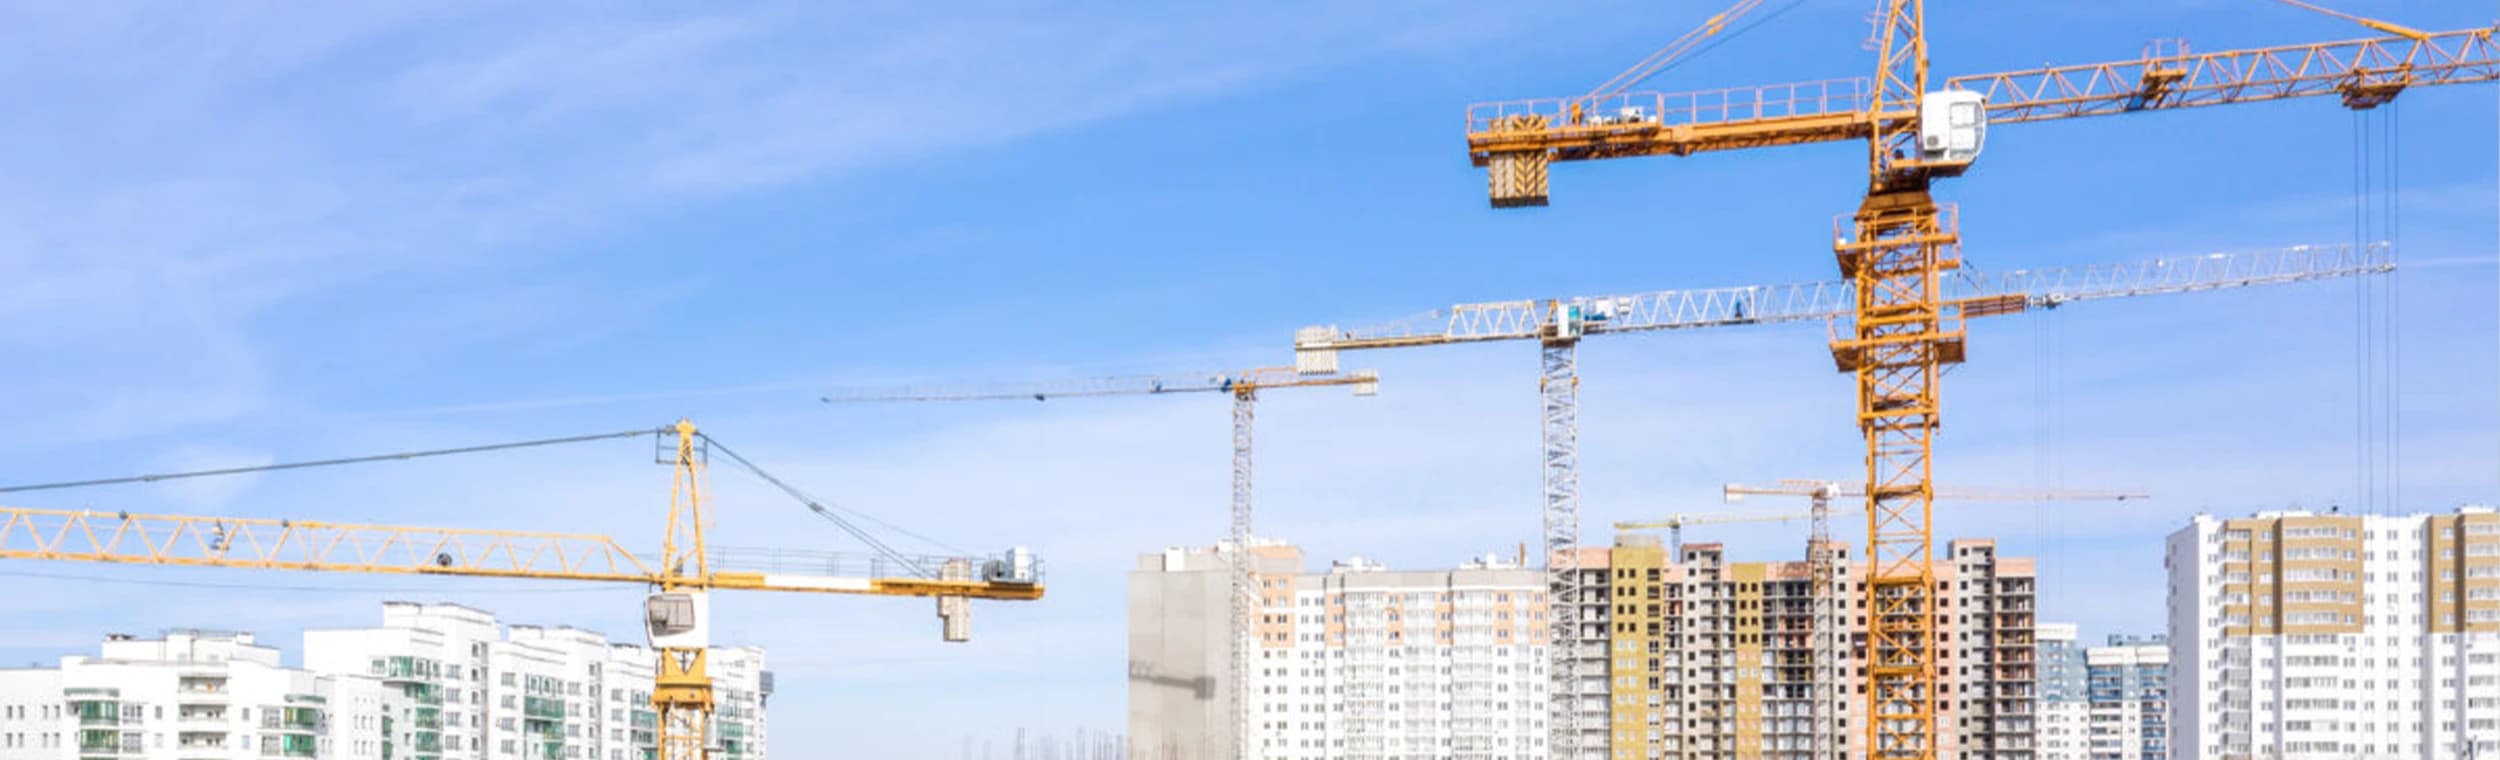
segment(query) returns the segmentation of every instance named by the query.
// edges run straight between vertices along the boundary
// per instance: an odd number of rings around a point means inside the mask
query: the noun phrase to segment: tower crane
[[[1228,718],[1236,757],[1248,760],[1259,756],[1249,728],[1247,687],[1255,628],[1253,619],[1262,594],[1256,582],[1253,549],[1253,429],[1258,392],[1268,389],[1348,386],[1358,397],[1377,394],[1378,373],[1368,370],[1307,376],[1284,366],[1229,372],[1134,375],[1025,383],[849,389],[830,391],[820,399],[826,403],[1009,400],[1047,400],[1051,398],[1190,393],[1224,393],[1233,397],[1231,494],[1229,530],[1233,577],[1228,695]]]
[[[1829,80],[1679,94],[1631,93],[1481,103],[1468,107],[1468,150],[1471,161],[1488,169],[1489,199],[1495,208],[1547,205],[1551,162],[1667,155],[1864,139],[1867,144],[1866,194],[1857,212],[1835,223],[1834,250],[1842,274],[1855,284],[1850,333],[1833,335],[1830,346],[1837,367],[1857,380],[1857,424],[1865,440],[1868,526],[1868,751],[1876,758],[1930,758],[1936,754],[1936,672],[1931,543],[1931,452],[1939,417],[1938,372],[1965,358],[1964,306],[1943,298],[1941,282],[1960,266],[1957,212],[1929,196],[1932,182],[1961,175],[1979,154],[1988,125],[2332,95],[2349,109],[2376,108],[2411,87],[2500,80],[2499,26],[2430,33],[2338,13],[2388,37],[2193,54],[2183,44],[2150,46],[2138,59],[1955,77],[1930,90],[1923,0],[1879,0],[1874,27],[1877,63],[1873,78]],[[1556,727],[1556,754],[1578,760],[1579,740],[1567,724]]]
[[[1577,746],[1585,731],[1590,741],[1604,741],[1605,726],[1580,726],[1577,677],[1603,677],[1603,651],[1583,651],[1573,643],[1582,582],[1578,568],[1577,344],[1585,337],[1839,319],[1854,313],[1859,300],[1854,280],[1786,285],[1738,287],[1461,304],[1386,323],[1348,328],[1335,325],[1303,327],[1295,335],[1296,368],[1309,375],[1335,371],[1342,351],[1416,347],[1498,341],[1535,341],[1539,343],[1543,494],[1541,524],[1553,609],[1548,654],[1554,746]],[[2394,270],[2392,250],[2384,243],[2364,246],[2332,245],[2150,259],[2130,262],[1987,273],[1963,267],[1940,277],[1940,298],[1970,316],[2004,315],[2089,300],[2206,291],[2378,274]],[[1590,660],[1584,673],[1574,660]]]
[[[1671,515],[1664,520],[1617,522],[1612,525],[1618,531],[1635,531],[1665,529],[1670,532],[1671,556],[1680,559],[1682,555],[1683,539],[1683,528],[1689,525],[1732,524],[1768,522],[1788,522],[1809,517],[1807,512],[1793,513],[1708,513]]]
[[[681,420],[669,427],[529,442],[225,470],[14,487],[9,492],[377,461],[649,435],[662,440],[662,460],[675,468],[667,525],[659,554],[636,554],[606,535],[331,523],[317,521],[0,507],[0,559],[97,562],[143,565],[631,583],[649,586],[644,618],[657,661],[652,701],[658,715],[656,760],[703,760],[714,700],[706,663],[712,628],[708,595],[715,589],[937,598],[946,640],[968,639],[968,599],[1035,601],[1043,597],[1036,558],[1020,548],[995,557],[889,557],[866,563],[867,573],[843,572],[862,563],[832,554],[762,551],[749,559],[704,543],[711,522],[704,475],[710,451],[716,449],[769,480],[763,471]]]

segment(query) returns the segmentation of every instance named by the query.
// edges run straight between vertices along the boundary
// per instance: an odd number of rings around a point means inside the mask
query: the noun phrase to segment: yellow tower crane
[[[1229,662],[1225,698],[1234,757],[1252,760],[1262,755],[1250,729],[1247,693],[1255,628],[1254,617],[1264,595],[1255,576],[1253,490],[1253,433],[1257,395],[1261,390],[1291,388],[1350,387],[1357,397],[1377,394],[1378,374],[1370,370],[1306,376],[1287,366],[1228,372],[1134,375],[1023,383],[838,389],[821,398],[826,403],[1028,400],[1043,401],[1051,398],[1199,393],[1223,393],[1233,397],[1231,495],[1228,541],[1233,573]],[[1160,676],[1146,681],[1168,685],[1182,683]]]
[[[1405,348],[1499,341],[1534,341],[1539,343],[1543,496],[1539,517],[1553,610],[1549,620],[1550,744],[1561,747],[1604,747],[1609,727],[1586,722],[1580,698],[1605,685],[1607,652],[1586,642],[1603,641],[1606,605],[1579,593],[1589,579],[1578,567],[1577,346],[1583,338],[1839,319],[1853,313],[1859,299],[1854,281],[1790,284],[1459,304],[1388,323],[1355,327],[1304,326],[1295,334],[1296,368],[1311,374],[1335,371],[1342,351]],[[2271,285],[2380,274],[2394,270],[2392,251],[2386,244],[2314,246],[1991,273],[1961,268],[1943,278],[1943,298],[1969,316],[2003,315],[2085,301]]]
[[[1869,628],[1868,751],[1876,758],[1932,758],[1936,753],[1936,670],[1930,519],[1932,514],[1931,453],[1940,410],[1939,373],[1965,357],[1964,307],[1943,297],[1944,279],[1961,266],[1956,212],[1929,196],[1933,181],[1962,175],[1981,150],[1987,125],[2334,95],[2349,109],[2376,108],[2411,87],[2500,80],[2499,26],[2430,33],[2337,13],[2390,37],[2191,54],[2184,44],[2152,46],[2138,59],[1954,77],[1930,90],[1923,0],[1879,0],[1874,22],[1875,76],[1672,94],[1636,92],[1480,103],[1468,108],[1468,153],[1473,162],[1488,169],[1489,197],[1496,209],[1548,204],[1548,167],[1552,162],[1654,156],[1865,139],[1867,145],[1866,193],[1859,209],[1836,224],[1834,249],[1841,273],[1856,286],[1851,329],[1829,343],[1837,367],[1857,380],[1857,424],[1865,441]],[[1588,760],[1565,719],[1555,732],[1555,755],[1566,760]]]
[[[657,760],[704,760],[714,700],[705,660],[712,634],[708,594],[716,589],[935,598],[947,641],[968,639],[968,599],[1036,601],[1044,595],[1037,560],[1021,548],[993,557],[906,557],[877,546],[885,556],[867,561],[825,553],[766,551],[749,560],[705,544],[711,521],[704,477],[709,452],[715,449],[789,492],[789,487],[682,420],[668,427],[483,446],[221,470],[10,487],[4,493],[382,461],[650,435],[662,439],[663,459],[675,469],[667,524],[660,553],[637,555],[608,535],[348,524],[315,521],[0,507],[0,559],[93,562],[143,565],[631,583],[653,588],[645,603],[646,630],[657,655],[654,695]],[[809,501],[809,508],[850,527],[822,505]]]

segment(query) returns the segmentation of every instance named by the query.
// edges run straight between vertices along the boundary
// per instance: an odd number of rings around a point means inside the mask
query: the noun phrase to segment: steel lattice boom
[[[1656,291],[1637,294],[1461,304],[1390,322],[1356,327],[1323,326],[1304,328],[1296,337],[1297,350],[1307,353],[1543,338],[1575,315],[1580,334],[1592,335],[1831,320],[1850,316],[1855,302],[1853,283],[1844,280],[1797,284]],[[1966,267],[1944,276],[1944,299],[1995,314],[2086,300],[2192,292],[2386,273],[2396,268],[2391,247],[2381,243],[2359,247],[2343,244],[2156,258],[2129,262],[1989,272]]]
[[[1989,122],[1999,124],[2332,95],[2351,107],[2375,107],[2408,87],[2500,80],[2500,47],[2492,27],[2434,33],[2191,54],[2182,41],[2151,46],[2137,59],[1959,76],[1946,79],[1945,88],[1983,93]],[[1735,149],[1869,139],[1878,124],[1909,119],[1916,101],[1889,100],[1879,111],[1872,79],[1857,77],[1685,92],[1631,92],[1480,103],[1467,108],[1469,155],[1474,164],[1493,168],[1496,206],[1543,205],[1546,195],[1544,166],[1550,162],[1646,156],[1678,156]],[[1506,181],[1501,166],[1534,167],[1534,177]]]
[[[1109,376],[1048,381],[837,389],[821,397],[827,403],[1035,400],[1058,398],[1225,392],[1233,397],[1230,511],[1226,544],[1232,565],[1231,620],[1226,705],[1235,757],[1247,760],[1261,756],[1250,726],[1248,699],[1256,611],[1262,597],[1255,568],[1253,433],[1258,392],[1266,389],[1348,386],[1360,397],[1377,393],[1378,374],[1369,370],[1309,375],[1291,367],[1267,367],[1239,371]]]

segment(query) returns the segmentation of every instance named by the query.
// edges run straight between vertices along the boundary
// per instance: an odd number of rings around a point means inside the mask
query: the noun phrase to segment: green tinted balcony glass
[[[111,730],[81,730],[78,735],[79,741],[78,747],[83,752],[97,752],[110,753],[118,751],[121,744],[119,732]]]
[[[295,730],[313,730],[319,728],[322,724],[322,711],[316,708],[291,707],[283,709],[282,727]]]
[[[121,710],[117,701],[90,700],[71,702],[81,725],[119,725]]]

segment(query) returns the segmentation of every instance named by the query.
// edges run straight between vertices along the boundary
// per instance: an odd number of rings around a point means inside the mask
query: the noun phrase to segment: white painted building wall
[[[2039,760],[2087,760],[2089,755],[2086,728],[2089,713],[2084,666],[2084,649],[2078,640],[2078,627],[2071,623],[2039,623],[2036,628],[2036,643],[2040,665],[2039,732]]]
[[[369,736],[344,719],[332,700],[362,693],[310,672],[281,666],[278,650],[256,643],[248,633],[178,630],[153,639],[113,636],[102,643],[97,656],[75,655],[62,658],[58,667],[0,670],[0,752],[0,760],[53,760],[82,757],[122,760],[259,760],[265,758],[366,758],[355,752]]]
[[[442,697],[441,760],[645,760],[655,748],[657,717],[650,704],[656,655],[645,646],[613,643],[597,633],[564,627],[513,626],[507,631],[492,614],[454,604],[386,603],[382,627],[306,632],[306,660],[314,669],[371,672],[396,668],[393,658],[408,658],[418,665],[404,683],[385,678],[385,700],[394,717],[395,743],[424,747],[423,699],[410,693],[439,692]],[[764,652],[759,647],[715,648],[708,656],[715,684],[716,714],[707,736],[718,760],[761,760],[764,753]],[[421,754],[392,760],[438,760]]]
[[[1328,572],[1305,572],[1300,550],[1285,543],[1259,543],[1261,600],[1254,622],[1256,644],[1245,689],[1252,743],[1263,760],[1401,760],[1409,758],[1480,760],[1546,760],[1545,579],[1543,572],[1483,558],[1454,569],[1397,571],[1360,559],[1337,562]],[[1209,627],[1229,624],[1221,615],[1230,587],[1226,554],[1201,547],[1144,555],[1132,580],[1130,656],[1132,756],[1147,760],[1231,757],[1221,741],[1191,743],[1182,733],[1221,723],[1220,696],[1227,693],[1228,650]],[[1171,582],[1182,574],[1210,577],[1214,582]]]
[[[2090,760],[2164,760],[2167,702],[2163,671],[2168,663],[2168,648],[2161,644],[2139,643],[2091,647],[2083,650],[2089,682],[2087,728]]]
[[[96,656],[65,656],[57,668],[0,669],[0,760],[649,760],[658,722],[651,706],[653,651],[570,628],[503,627],[489,612],[448,604],[389,603],[381,627],[306,631],[303,669],[282,667],[279,650],[256,643],[248,633],[173,631],[158,639],[108,638]],[[708,656],[718,705],[709,734],[713,760],[763,760],[770,676],[760,647],[715,648]]]
[[[2500,632],[2434,632],[2425,617],[2426,596],[2457,585],[2455,579],[2426,578],[2426,531],[2431,515],[2358,516],[2363,588],[2358,630],[2350,633],[2237,635],[2225,632],[2224,606],[2238,603],[2224,570],[2226,520],[2201,515],[2168,538],[2171,756],[2183,760],[2224,760],[2228,758],[2369,758],[2449,760],[2500,758]],[[2470,551],[2486,552],[2500,537],[2479,532]],[[2270,512],[2257,514],[2257,520],[2318,516],[2308,512]],[[2457,515],[2489,515],[2489,508],[2466,507]],[[2486,599],[2475,614],[2492,609]]]

